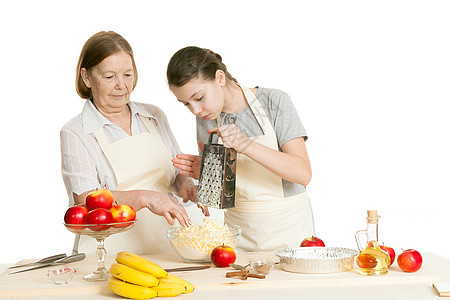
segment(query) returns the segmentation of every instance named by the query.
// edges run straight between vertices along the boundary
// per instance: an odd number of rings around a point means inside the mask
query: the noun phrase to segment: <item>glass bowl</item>
[[[76,273],[75,269],[68,267],[64,268],[56,269],[52,270],[48,270],[48,275],[52,282],[58,285],[62,284],[66,284],[70,282],[73,278],[75,271]]]
[[[260,275],[268,275],[273,269],[275,265],[275,261],[271,259],[267,258],[262,258],[264,259],[251,260],[250,263],[251,266],[256,273]]]
[[[214,248],[223,244],[231,247],[235,250],[241,233],[241,228],[236,225],[227,225],[219,226],[214,228],[196,225],[187,227],[182,227],[178,226],[170,228],[169,227],[167,236],[173,248],[182,259],[187,262],[210,262],[211,253]]]

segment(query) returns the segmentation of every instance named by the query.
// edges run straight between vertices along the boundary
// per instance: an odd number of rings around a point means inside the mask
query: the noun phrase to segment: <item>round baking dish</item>
[[[348,271],[353,268],[354,258],[359,252],[353,249],[334,247],[301,247],[297,248],[292,248],[280,249],[274,252],[280,259],[281,268],[287,272],[319,274],[324,273],[335,273]]]

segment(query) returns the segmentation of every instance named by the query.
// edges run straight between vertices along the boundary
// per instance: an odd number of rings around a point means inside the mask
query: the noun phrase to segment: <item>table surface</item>
[[[330,299],[436,299],[440,298],[432,286],[432,282],[439,282],[450,281],[450,260],[431,253],[423,253],[424,262],[422,267],[417,273],[406,273],[401,271],[395,263],[389,270],[388,275],[371,277],[359,275],[356,269],[346,272],[331,274],[302,274],[286,272],[278,264],[266,279],[250,278],[246,281],[236,278],[226,278],[224,274],[234,270],[230,268],[217,268],[211,265],[210,269],[204,270],[172,273],[193,283],[197,287],[193,293],[180,295],[180,299],[252,299],[256,298],[269,299]],[[48,268],[10,275],[6,269],[10,264],[0,265],[0,298],[7,298],[12,296],[16,299],[82,299],[86,300],[107,299],[126,299],[115,295],[107,289],[105,282],[93,283],[85,281],[82,277],[97,268],[95,257],[88,256],[85,260],[66,265],[76,268],[77,272],[74,278],[69,284],[61,286],[54,285],[46,275]],[[166,268],[177,267],[191,265],[184,262],[177,256],[143,256]],[[266,252],[259,253],[239,253],[237,259],[237,263],[245,264],[253,257],[274,257],[274,253]],[[107,268],[114,261],[113,257],[107,256],[105,260]],[[29,289],[30,295],[24,296]]]

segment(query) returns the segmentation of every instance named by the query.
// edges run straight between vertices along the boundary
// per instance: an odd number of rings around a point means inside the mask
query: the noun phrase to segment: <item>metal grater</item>
[[[197,193],[196,203],[205,206],[221,209],[230,208],[235,206],[235,186],[236,164],[236,150],[229,148],[227,148],[220,144],[212,144],[213,135],[217,132],[212,132],[209,137],[208,145],[204,145],[202,157],[199,181]],[[232,120],[234,124],[234,118]]]

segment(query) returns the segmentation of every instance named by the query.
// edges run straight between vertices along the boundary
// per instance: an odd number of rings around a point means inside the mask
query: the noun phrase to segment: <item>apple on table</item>
[[[211,253],[211,260],[213,264],[217,267],[230,267],[228,266],[236,261],[236,255],[234,249],[231,247],[226,245],[223,245],[215,247]]]
[[[391,247],[382,245],[382,246],[379,247],[388,254],[390,258],[390,263],[388,267],[390,267],[393,263],[395,259],[396,254],[395,253],[394,249]]]
[[[409,250],[404,250],[397,258],[397,263],[400,269],[406,272],[415,272],[419,270],[421,268],[423,261],[421,254],[416,250],[412,249],[407,249]]]
[[[315,236],[311,236],[311,237],[306,238],[301,242],[300,247],[325,247],[325,244],[322,239],[319,238]]]

